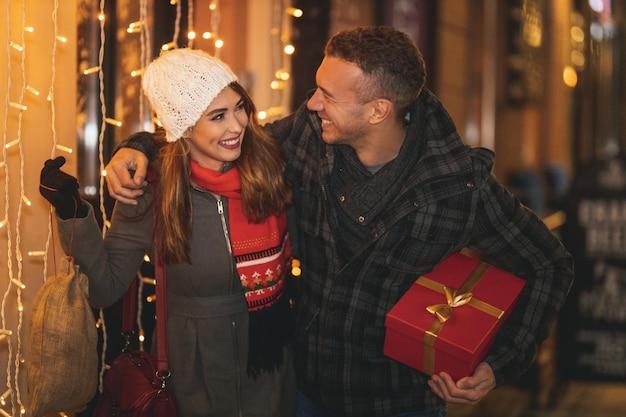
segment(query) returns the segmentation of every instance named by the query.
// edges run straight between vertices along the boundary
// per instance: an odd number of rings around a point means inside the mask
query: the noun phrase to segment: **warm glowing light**
[[[292,262],[292,267],[291,272],[293,276],[300,276],[301,274],[300,261],[297,259],[293,259]]]
[[[9,105],[14,108],[24,111],[27,110],[27,106],[18,103],[12,102],[10,102]]]
[[[97,73],[99,70],[100,69],[99,66],[93,66],[95,67],[91,67],[84,70],[83,73],[85,75],[89,75],[95,73]]]
[[[20,143],[20,139],[16,139],[12,141],[6,144],[5,143],[5,148],[8,149]]]
[[[56,149],[69,153],[73,153],[73,149],[65,146],[63,145],[58,144],[54,147],[56,147]]]
[[[285,88],[285,84],[283,81],[277,80],[273,80],[270,84],[270,88],[274,90],[281,90]]]
[[[26,26],[22,29],[26,32],[31,33],[35,32],[34,31],[34,27],[30,26]]]
[[[189,31],[187,35],[187,38],[191,40],[195,39],[196,37],[196,32],[194,31]]]
[[[168,42],[170,43],[163,44],[161,48],[164,51],[171,50],[169,49],[174,49],[176,48],[176,44],[173,42]]]
[[[136,21],[129,24],[127,31],[129,33],[137,33],[141,32],[141,29],[143,25],[143,22],[139,21]]]
[[[9,394],[10,394],[11,390],[9,389],[7,389],[0,397],[0,404],[4,405],[2,406],[6,405],[6,399]]]
[[[133,70],[131,73],[131,77],[135,77],[143,75],[144,69],[140,69],[138,70]]]
[[[28,206],[31,206],[32,204],[30,200],[28,199],[26,195],[22,195],[21,198],[24,203]]]
[[[295,51],[295,47],[291,44],[286,44],[283,49],[284,53],[288,55],[292,55]]]
[[[202,37],[204,39],[211,39],[213,35],[212,32],[203,32]]]
[[[65,36],[57,35],[56,38],[59,42],[66,43],[67,43],[68,40]]]
[[[563,80],[565,84],[569,87],[575,87],[577,84],[578,79],[576,70],[570,66],[566,66],[563,71]]]
[[[290,76],[290,73],[287,71],[283,69],[281,69],[277,71],[276,70],[275,77],[278,79],[285,81],[289,80]]]
[[[258,111],[257,116],[260,120],[264,120],[268,118],[280,116],[284,114],[284,108],[281,106],[274,106],[276,107],[271,107],[266,110]]]
[[[31,86],[27,85],[26,88],[27,91],[36,96],[39,96],[40,94],[40,92]]]
[[[2,228],[8,224],[8,220],[6,218],[1,221],[0,222],[0,228]]]
[[[575,50],[571,52],[570,57],[572,64],[580,68],[584,66],[586,61],[584,53],[580,51]]]
[[[11,278],[11,282],[18,287],[22,289],[25,289],[26,287],[22,282],[14,278]]]
[[[224,41],[221,39],[217,39],[215,42],[215,47],[218,48],[222,48],[224,45]]]
[[[212,12],[213,11],[217,9],[217,5],[212,1],[209,6],[209,8]]]
[[[303,12],[301,9],[293,7],[289,7],[285,10],[287,14],[292,16],[298,18],[302,17],[303,13]]]
[[[105,118],[105,122],[111,125],[118,126],[116,127],[120,127],[122,126],[122,122],[112,118]]]
[[[29,251],[28,254],[28,256],[34,257],[38,257],[43,256],[45,255],[45,251]]]
[[[10,47],[20,52],[23,51],[23,47],[20,45],[13,42],[10,42]]]
[[[105,14],[103,13],[99,13],[98,16],[98,20],[101,21],[101,22],[105,20]]]
[[[583,43],[584,41],[585,36],[584,32],[581,27],[577,26],[572,26],[570,30],[570,35],[573,41],[579,43]]]

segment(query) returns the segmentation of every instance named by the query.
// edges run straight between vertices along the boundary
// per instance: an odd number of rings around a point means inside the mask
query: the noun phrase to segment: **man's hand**
[[[435,394],[440,397],[448,403],[459,404],[472,405],[476,404],[485,397],[488,393],[494,389],[496,385],[495,376],[490,366],[486,362],[481,362],[477,367],[472,376],[462,378],[455,383],[449,375],[444,372],[432,376],[428,383]]]
[[[133,205],[137,205],[136,198],[143,194],[143,187],[147,185],[146,178],[148,163],[148,158],[140,151],[130,148],[121,148],[115,154],[105,168],[106,172],[106,180],[109,194],[115,199],[122,203]]]

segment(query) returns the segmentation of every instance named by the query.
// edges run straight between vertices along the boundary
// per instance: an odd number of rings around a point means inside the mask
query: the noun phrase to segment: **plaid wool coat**
[[[540,344],[549,334],[553,322],[567,295],[573,279],[573,263],[570,254],[539,218],[498,182],[491,172],[494,156],[491,151],[464,145],[449,115],[433,94],[425,89],[407,115],[407,137],[397,159],[375,174],[363,178],[352,187],[344,182],[341,190],[333,185],[342,171],[336,164],[355,163],[356,155],[341,146],[328,146],[322,142],[320,119],[303,104],[295,113],[265,127],[281,144],[288,162],[286,174],[294,189],[294,204],[292,240],[295,254],[302,261],[301,294],[296,304],[298,319],[295,350],[299,388],[311,398],[347,416],[383,416],[414,410],[430,409],[442,404],[426,384],[428,376],[384,356],[385,315],[419,276],[431,270],[445,257],[466,247],[479,251],[502,268],[526,280],[527,284],[513,312],[499,333],[486,361],[494,371],[498,386],[514,380],[531,365]],[[382,183],[375,178],[381,175],[389,176]]]

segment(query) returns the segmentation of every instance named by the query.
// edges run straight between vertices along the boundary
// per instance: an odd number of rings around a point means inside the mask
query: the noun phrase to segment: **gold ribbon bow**
[[[421,276],[416,283],[437,292],[445,294],[447,302],[446,304],[435,304],[427,307],[428,311],[437,317],[426,330],[422,340],[424,344],[423,368],[424,372],[431,375],[434,373],[435,353],[434,344],[445,323],[452,315],[452,309],[467,304],[494,317],[499,321],[504,314],[504,311],[472,296],[471,291],[484,275],[490,266],[484,262],[480,262],[459,289],[455,290],[454,288],[445,286],[425,276]]]
[[[447,304],[434,304],[427,307],[427,311],[436,316],[441,323],[445,323],[452,315],[454,308],[462,306],[468,303],[472,300],[472,292],[468,293],[468,292],[457,294],[457,290],[451,287],[444,286],[444,292],[447,300]]]

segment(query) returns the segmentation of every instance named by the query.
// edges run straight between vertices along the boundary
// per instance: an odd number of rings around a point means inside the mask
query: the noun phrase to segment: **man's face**
[[[309,110],[317,113],[320,118],[323,133],[322,138],[326,144],[342,144],[349,145],[356,149],[364,137],[369,127],[366,104],[360,103],[355,92],[362,79],[363,72],[356,64],[332,57],[325,57],[317,71],[316,77],[317,89],[306,105]]]

